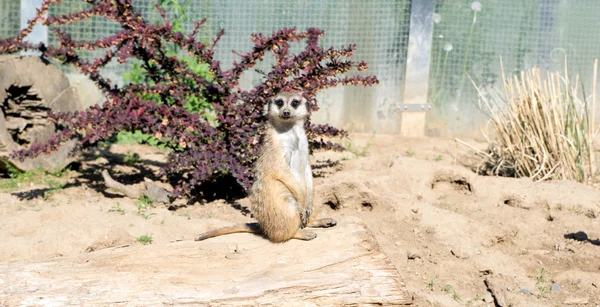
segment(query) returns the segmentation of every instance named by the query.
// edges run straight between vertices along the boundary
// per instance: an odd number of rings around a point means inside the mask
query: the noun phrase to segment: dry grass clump
[[[591,99],[585,97],[584,89],[578,89],[579,75],[572,84],[569,78],[567,62],[565,58],[565,73],[547,73],[544,79],[538,68],[533,68],[511,78],[505,77],[501,59],[502,75],[504,87],[503,108],[495,108],[474,83],[480,96],[479,107],[490,117],[490,123],[494,128],[495,139],[492,141],[486,136],[490,145],[487,150],[478,152],[483,158],[477,172],[484,174],[517,177],[529,177],[536,181],[551,179],[564,179],[590,183],[595,175],[596,165],[592,141],[597,131],[594,123],[596,96],[597,67],[598,61],[594,61],[593,76],[593,91]]]

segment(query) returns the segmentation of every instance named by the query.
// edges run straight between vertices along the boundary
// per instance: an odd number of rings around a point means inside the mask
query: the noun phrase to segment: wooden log
[[[151,305],[238,306],[393,306],[412,304],[412,299],[394,266],[380,249],[371,232],[360,222],[346,220],[329,229],[316,229],[318,237],[311,241],[292,240],[282,244],[274,244],[255,234],[234,234],[197,242],[192,239],[176,242],[106,249],[70,258],[61,258],[44,261],[0,263],[0,303],[4,302],[10,306],[39,304],[47,305]]]

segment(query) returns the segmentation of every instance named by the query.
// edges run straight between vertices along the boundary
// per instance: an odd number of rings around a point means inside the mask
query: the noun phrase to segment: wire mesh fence
[[[480,125],[485,118],[477,106],[477,94],[469,76],[492,97],[502,89],[500,57],[507,77],[536,66],[543,70],[564,71],[564,60],[567,55],[569,74],[580,74],[587,92],[591,93],[591,78],[594,59],[600,56],[600,35],[598,31],[590,30],[600,28],[600,13],[597,1],[591,0],[572,1],[552,0],[504,0],[482,1],[463,0],[451,1],[435,0],[434,28],[433,35],[428,98],[434,109],[429,124],[431,134],[442,134],[449,130],[458,134],[470,134],[474,128]]]
[[[20,27],[20,2],[17,0],[0,0],[0,37],[6,37],[15,35],[19,31]]]
[[[193,22],[208,18],[199,34],[199,39],[209,43],[222,28],[226,31],[215,49],[215,58],[219,60],[224,68],[230,67],[240,57],[231,51],[246,52],[252,49],[251,33],[262,33],[266,35],[285,27],[303,31],[313,26],[326,31],[321,40],[321,47],[338,47],[356,44],[357,48],[352,60],[357,61],[365,60],[369,65],[369,70],[365,72],[352,71],[352,74],[375,74],[381,82],[376,89],[363,87],[325,90],[319,97],[321,109],[314,119],[331,123],[350,122],[372,124],[376,118],[393,120],[393,108],[400,100],[403,82],[410,13],[408,0],[371,0],[367,1],[325,0],[207,0],[203,1],[189,1],[185,3],[187,21],[183,25],[184,31],[189,34],[193,29]],[[98,17],[92,17],[60,28],[77,40],[91,40],[113,34],[120,29],[114,22]],[[90,8],[83,0],[64,0],[50,8],[50,16],[57,16]],[[155,7],[157,0],[133,0],[134,6],[151,22],[162,22],[162,18]],[[114,60],[101,72],[113,75],[111,80],[120,80],[120,74],[129,69],[129,65],[118,64]],[[240,85],[245,88],[257,85],[261,80],[261,74],[250,72],[243,76]],[[267,56],[264,61],[255,67],[267,72],[274,59]],[[100,56],[105,51],[88,51],[83,56],[88,58]],[[300,52],[304,46],[304,42],[292,46],[291,52]],[[57,44],[55,35],[49,32],[49,44]],[[364,124],[357,129],[366,128]]]
[[[502,91],[500,55],[507,75],[516,74],[533,66],[553,70],[563,71],[564,57],[568,55],[569,73],[579,73],[587,92],[591,92],[591,77],[593,60],[600,55],[600,32],[593,30],[600,28],[600,14],[595,0],[568,1],[564,0],[489,0],[485,1],[459,0],[451,1],[434,0],[435,6],[427,101],[433,105],[428,118],[428,133],[434,135],[446,134],[450,131],[455,134],[472,134],[485,118],[477,106],[477,94],[469,76],[481,87],[493,93]],[[232,51],[245,52],[253,46],[249,36],[254,33],[268,34],[284,27],[297,27],[300,31],[310,27],[322,28],[326,33],[321,42],[323,47],[357,44],[357,50],[352,60],[365,60],[369,65],[369,70],[363,73],[376,75],[381,83],[373,88],[347,86],[323,91],[319,97],[321,110],[315,114],[317,120],[352,129],[346,123],[353,123],[356,130],[385,132],[396,127],[395,107],[403,101],[411,4],[409,0],[283,0],[205,0],[183,2],[189,19],[183,26],[185,32],[191,31],[193,22],[206,17],[209,21],[200,29],[199,38],[209,42],[219,30],[225,29],[225,34],[215,49],[215,56],[226,69],[238,58]],[[92,40],[115,33],[120,29],[114,22],[100,17],[93,17],[62,28],[76,39]],[[19,27],[19,0],[0,0],[0,36],[15,35]],[[64,0],[53,5],[49,15],[56,16],[85,9],[90,5],[82,0]],[[154,6],[159,0],[134,0],[134,4],[150,22],[163,22]],[[123,65],[114,61],[103,71],[113,80],[122,80],[121,74],[130,69],[131,63]],[[242,78],[241,87],[249,88],[261,81],[259,73],[248,73]],[[272,59],[268,58],[255,68],[269,70]],[[86,53],[87,58],[103,55],[103,50]],[[49,32],[49,43],[56,44],[56,37]],[[298,44],[292,51],[297,53],[303,45]]]

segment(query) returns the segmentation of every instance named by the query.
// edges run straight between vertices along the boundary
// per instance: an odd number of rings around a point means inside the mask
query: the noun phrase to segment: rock
[[[556,241],[555,248],[557,251],[561,251],[565,250],[566,246],[566,242],[564,241],[558,241],[557,243]]]
[[[506,291],[511,288],[509,285],[509,281],[502,275],[492,275],[488,276],[484,279],[484,283],[487,288],[489,293],[494,297],[494,301],[497,305],[502,306],[508,306],[507,302],[507,298]]]
[[[413,260],[418,258],[420,259],[421,257],[419,252],[414,250],[409,250],[407,253],[407,257],[409,260]]]
[[[24,149],[36,144],[45,142],[58,132],[57,127],[48,117],[47,112],[79,111],[84,109],[75,88],[71,87],[68,79],[57,66],[43,62],[39,56],[1,55],[0,60],[0,112],[0,155],[0,159],[9,162],[11,166],[23,171],[32,171],[40,168],[52,172],[59,171],[75,160],[70,154],[77,144],[74,140],[70,140],[58,146],[58,150],[48,154],[41,155],[35,158],[22,161],[8,158],[9,153],[15,150]],[[4,163],[0,163],[0,168],[4,168]]]
[[[526,288],[522,288],[521,290],[520,288],[520,293],[526,294],[530,294],[530,291]]]
[[[551,289],[553,292],[560,291],[561,291],[561,287],[558,285],[554,283],[553,283],[551,287]]]
[[[88,108],[89,107],[97,104],[101,104],[105,98],[103,93],[93,81],[89,77],[78,72],[68,73],[66,75],[72,87],[76,90],[80,97],[85,97],[85,99],[81,99],[81,102],[84,108]],[[116,80],[111,77],[110,76],[111,80]]]
[[[483,301],[487,303],[491,303],[493,302],[493,298],[491,293],[487,293],[483,298]]]

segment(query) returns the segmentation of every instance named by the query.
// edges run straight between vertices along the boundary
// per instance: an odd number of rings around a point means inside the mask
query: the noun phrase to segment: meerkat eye
[[[296,99],[294,99],[291,104],[293,108],[297,108],[300,104],[300,101]]]
[[[282,99],[277,99],[276,101],[275,99],[275,103],[278,107],[282,107],[284,103]]]

